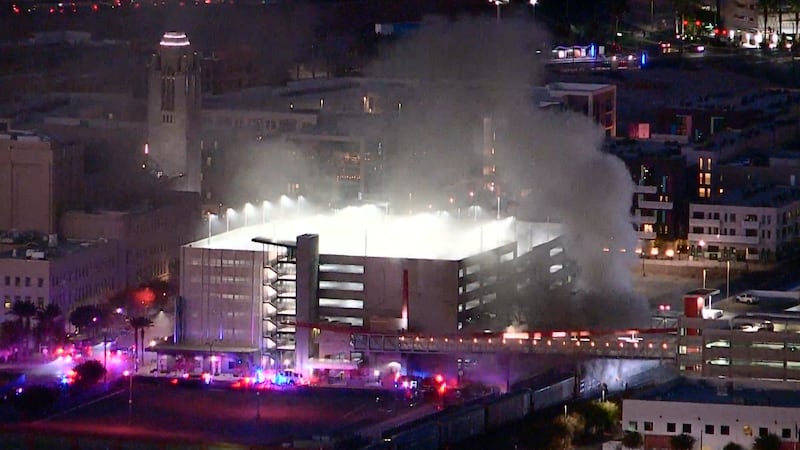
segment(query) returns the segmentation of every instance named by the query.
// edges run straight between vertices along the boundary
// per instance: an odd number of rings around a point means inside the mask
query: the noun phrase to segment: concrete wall
[[[181,295],[184,299],[185,325],[182,335],[185,344],[205,344],[213,342],[215,347],[221,349],[227,346],[248,347],[256,347],[260,345],[261,318],[258,309],[261,302],[261,291],[262,275],[261,271],[262,257],[261,252],[237,250],[229,250],[183,247],[181,259]]]

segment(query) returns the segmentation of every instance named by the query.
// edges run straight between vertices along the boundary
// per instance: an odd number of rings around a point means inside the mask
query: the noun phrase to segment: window
[[[764,427],[759,427],[759,436],[762,437],[767,436],[769,433],[768,428]]]
[[[704,428],[705,434],[712,435],[715,433],[715,429],[714,425],[706,424]]]
[[[690,424],[682,424],[682,433],[685,433],[690,434],[692,431],[692,425]]]
[[[638,429],[638,422],[636,421],[629,421],[628,431],[637,431]]]
[[[20,277],[16,276],[18,277],[15,277],[15,286],[19,287],[20,285]]]
[[[647,431],[653,431],[653,422],[644,421],[644,430]]]
[[[781,433],[781,437],[784,439],[790,439],[791,437],[791,429],[789,428],[783,428]]]
[[[44,283],[44,279],[42,278],[38,278],[38,286],[39,288],[43,287]]]
[[[676,424],[674,423],[667,423],[667,432],[671,432],[672,433],[676,432]]]
[[[31,282],[31,278],[29,277],[25,277],[25,287],[30,287]]]
[[[752,428],[748,425],[745,425],[743,428],[743,433],[745,436],[749,436],[751,437],[753,436],[753,432]]]
[[[720,428],[720,434],[723,435],[729,435],[730,433],[730,427],[727,425],[721,425]]]
[[[5,284],[6,286],[10,286],[10,276],[5,276]]]

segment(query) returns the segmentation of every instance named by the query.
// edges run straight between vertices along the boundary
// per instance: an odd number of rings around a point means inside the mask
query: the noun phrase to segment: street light
[[[266,212],[268,208],[271,208],[271,204],[269,201],[265,200],[262,205],[262,224],[266,224]]]
[[[226,232],[230,231],[230,216],[234,214],[235,214],[235,210],[234,210],[231,208],[227,208],[226,213]]]
[[[704,290],[706,288],[707,274],[707,269],[704,268],[702,272],[703,285],[702,286]]]
[[[498,25],[501,21],[501,13],[500,9],[501,5],[509,4],[509,0],[489,0],[489,4],[494,4],[496,7],[496,18]]]
[[[214,219],[218,216],[212,212],[208,212],[208,244],[210,245],[211,241],[212,231],[212,219]]]
[[[731,262],[729,258],[726,262],[726,298],[730,297],[730,272]]]
[[[248,225],[248,217],[249,213],[253,210],[254,207],[251,203],[247,202],[244,206],[243,212],[244,216],[244,226],[247,227]]]

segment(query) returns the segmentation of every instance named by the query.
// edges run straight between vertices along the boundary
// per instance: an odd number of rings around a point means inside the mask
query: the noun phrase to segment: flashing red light
[[[447,385],[443,383],[439,386],[438,391],[440,395],[444,395],[446,391],[447,387]]]
[[[99,6],[97,4],[93,4],[92,6],[92,10],[93,12],[97,12],[99,10]]]
[[[715,28],[713,31],[713,34],[718,35],[720,32],[720,30]]]
[[[20,14],[21,12],[20,8],[15,4],[13,6],[12,4],[12,9],[15,14]]]
[[[49,13],[52,14],[56,13],[55,12],[55,8],[53,7],[52,7],[49,9]]]
[[[172,378],[174,379],[171,379],[170,383],[174,385],[177,385],[178,383],[178,379],[176,378]]]
[[[442,384],[444,380],[444,378],[441,374],[437,374],[435,377],[435,380],[437,384]]]
[[[128,370],[124,370],[123,372],[123,376],[126,377],[130,375],[130,371]]]
[[[671,305],[665,304],[661,304],[663,305],[659,305],[659,310],[662,311],[670,311],[671,309]]]
[[[722,34],[728,34],[728,31],[724,29],[722,30]]]
[[[696,22],[695,20],[695,25],[698,26],[702,25],[701,24],[701,21],[697,20]]]
[[[689,21],[688,23],[688,20],[684,20],[683,23],[683,25],[688,25]]]

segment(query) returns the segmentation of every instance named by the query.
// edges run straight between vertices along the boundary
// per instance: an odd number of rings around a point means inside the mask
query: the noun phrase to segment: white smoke
[[[397,157],[404,169],[390,174],[396,192],[426,200],[461,190],[470,184],[457,182],[480,173],[480,140],[483,117],[491,117],[497,128],[497,177],[506,192],[516,198],[519,205],[517,213],[524,219],[539,221],[556,221],[563,224],[567,253],[578,265],[577,292],[562,299],[533,300],[565,322],[594,326],[641,325],[646,315],[645,301],[632,293],[630,268],[635,262],[636,237],[630,221],[633,182],[622,160],[600,151],[604,131],[587,117],[575,113],[540,110],[531,95],[534,86],[542,85],[544,60],[535,50],[548,49],[546,35],[531,22],[504,19],[501,25],[492,20],[426,21],[416,34],[396,45],[388,55],[368,71],[372,76],[414,79],[418,84],[415,101],[408,104],[396,127]]]

